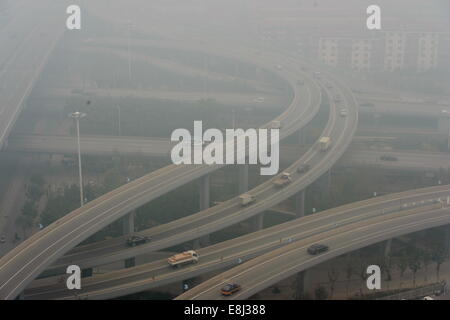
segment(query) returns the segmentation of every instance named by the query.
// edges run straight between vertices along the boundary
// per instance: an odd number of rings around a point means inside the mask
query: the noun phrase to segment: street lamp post
[[[70,117],[76,121],[77,135],[78,158],[79,175],[80,193],[80,203],[82,207],[84,204],[83,185],[82,172],[81,157],[80,136],[79,121],[87,115],[84,113],[79,112],[76,112],[69,114],[69,118]]]
[[[132,30],[134,26],[131,20],[127,20],[127,30],[128,28],[127,37],[127,46],[128,64],[128,70],[129,84],[131,84],[132,75],[131,60],[130,40]]]

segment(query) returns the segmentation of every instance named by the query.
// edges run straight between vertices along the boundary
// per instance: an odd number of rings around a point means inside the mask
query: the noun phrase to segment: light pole
[[[127,26],[128,30],[127,35],[127,46],[128,64],[128,68],[129,84],[131,84],[132,73],[131,62],[130,42],[131,30],[132,32],[133,25],[131,21],[132,20],[127,20]]]
[[[80,192],[80,201],[82,207],[84,205],[83,184],[82,174],[81,157],[80,136],[79,121],[87,115],[84,113],[79,112],[76,112],[69,114],[69,118],[70,117],[76,121],[77,132],[77,136],[78,156],[79,176]]]

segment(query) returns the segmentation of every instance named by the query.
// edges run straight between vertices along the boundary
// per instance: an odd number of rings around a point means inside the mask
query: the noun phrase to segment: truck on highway
[[[348,110],[345,108],[344,108],[340,110],[340,116],[345,117],[348,115]]]
[[[173,267],[179,267],[185,264],[193,263],[197,263],[199,258],[198,254],[193,250],[189,250],[182,253],[176,254],[168,258],[168,263]]]
[[[246,206],[254,202],[257,199],[252,195],[247,193],[239,196],[241,202],[241,206]]]
[[[319,140],[319,147],[320,151],[327,151],[329,148],[331,144],[331,138],[329,137],[321,137]]]
[[[281,178],[276,179],[273,183],[276,187],[282,187],[290,183],[291,183],[292,179],[291,178],[290,173],[286,172],[283,172],[280,177]]]

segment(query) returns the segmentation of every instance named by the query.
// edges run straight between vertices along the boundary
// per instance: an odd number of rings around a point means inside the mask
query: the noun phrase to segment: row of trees
[[[442,264],[447,260],[449,247],[446,241],[446,228],[441,227],[430,230],[427,235],[418,240],[417,234],[412,235],[412,240],[404,247],[397,251],[392,256],[385,256],[384,252],[381,254],[380,244],[374,245],[360,250],[343,258],[332,261],[327,271],[327,280],[315,288],[312,293],[307,293],[303,292],[302,277],[297,276],[297,280],[293,282],[293,299],[328,299],[334,297],[337,281],[345,282],[345,288],[346,296],[349,297],[350,282],[358,278],[360,286],[358,297],[360,298],[364,296],[363,292],[368,278],[367,267],[373,264],[380,266],[382,277],[382,290],[389,290],[390,283],[393,279],[393,273],[397,272],[399,276],[400,286],[394,290],[401,290],[405,273],[409,270],[412,280],[410,287],[416,287],[417,283],[417,275],[420,271],[424,271],[424,282],[428,283],[440,281],[440,272]],[[435,278],[430,277],[430,267],[434,265]],[[276,292],[279,293],[278,286]]]
[[[432,281],[429,277],[430,266],[434,263],[435,279],[439,282],[440,270],[448,255],[448,245],[443,238],[431,237],[433,238],[425,238],[423,242],[419,244],[414,242],[410,243],[404,248],[400,250],[390,257],[385,257],[384,254],[380,254],[372,259],[361,255],[355,259],[348,255],[345,262],[344,274],[346,285],[346,295],[349,296],[349,286],[351,281],[355,276],[360,279],[360,294],[362,295],[363,290],[366,286],[366,282],[368,275],[366,271],[367,266],[371,264],[379,265],[381,270],[384,281],[387,282],[387,287],[389,290],[389,284],[393,279],[392,273],[398,270],[400,277],[401,285],[406,271],[410,271],[412,276],[412,287],[416,287],[417,272],[424,271],[424,282]],[[338,279],[339,272],[333,264],[328,272],[328,281],[330,289],[330,296],[333,295],[335,284]]]
[[[38,175],[31,176],[28,184],[26,184],[26,200],[21,210],[21,214],[16,218],[16,224],[21,227],[25,238],[26,236],[26,231],[31,228],[34,224],[38,214],[38,207],[40,199],[44,195],[45,191],[45,181],[43,177]]]

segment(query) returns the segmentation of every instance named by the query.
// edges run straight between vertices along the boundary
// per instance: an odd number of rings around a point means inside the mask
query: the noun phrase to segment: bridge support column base
[[[203,247],[209,246],[210,244],[210,236],[208,235],[205,236],[199,239],[200,241],[200,245]]]
[[[300,191],[295,197],[295,212],[297,217],[303,217],[305,214],[305,190]]]
[[[201,248],[200,241],[200,239],[195,239],[193,242],[192,246],[194,250]]]
[[[130,235],[134,233],[135,231],[134,220],[135,222],[135,212],[133,211],[126,215],[123,219],[123,235]]]
[[[135,257],[133,257],[131,258],[125,259],[124,262],[124,268],[130,268],[135,266],[136,265],[135,262]]]
[[[263,229],[264,213],[261,213],[250,219],[251,231],[254,232],[258,231]]]
[[[306,294],[309,294],[308,289],[308,281],[309,279],[307,270],[304,270],[304,271],[297,273],[297,277],[296,281],[297,285],[296,292],[296,299],[304,299]]]
[[[391,252],[392,239],[389,239],[385,241],[384,246],[384,256],[385,260],[389,259]]]
[[[202,237],[194,240],[192,245],[194,250],[197,249],[211,245],[210,244],[210,235],[206,235]]]

